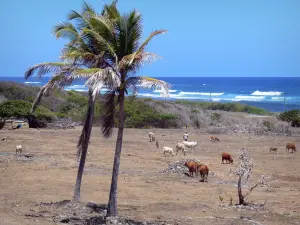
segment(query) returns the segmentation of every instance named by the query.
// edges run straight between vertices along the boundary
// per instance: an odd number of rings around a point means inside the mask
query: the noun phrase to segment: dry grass
[[[299,152],[291,154],[285,153],[285,143],[292,141],[300,147],[300,136],[259,136],[250,134],[240,134],[218,135],[220,142],[210,143],[209,136],[192,129],[188,130],[190,135],[189,140],[198,142],[195,152],[187,154],[186,158],[195,158],[208,165],[211,172],[208,178],[208,183],[200,183],[199,179],[188,177],[182,174],[161,173],[169,164],[186,157],[181,155],[170,157],[163,157],[161,148],[164,146],[175,147],[177,141],[182,139],[184,130],[176,129],[159,129],[153,130],[160,143],[160,149],[156,148],[155,143],[150,143],[148,139],[148,129],[126,129],[125,132],[119,181],[119,205],[120,215],[124,217],[142,221],[166,221],[171,224],[181,224],[185,225],[204,224],[216,225],[221,224],[273,224],[277,225],[299,224],[300,206],[300,169],[299,165],[300,157]],[[42,202],[55,202],[72,198],[77,167],[75,146],[81,129],[77,128],[73,130],[11,130],[0,131],[0,138],[7,137],[8,141],[0,142],[0,173],[2,174],[0,182],[0,212],[1,224],[10,225],[25,224],[53,224],[53,218],[58,217],[60,212],[54,212],[47,208],[42,209],[34,206]],[[82,184],[82,202],[92,201],[101,204],[107,204],[116,135],[108,140],[101,139],[99,128],[94,128]],[[265,203],[264,207],[257,209],[230,207],[220,204],[219,196],[223,197],[223,203],[230,204],[232,196],[233,204],[237,203],[236,177],[230,172],[238,166],[236,150],[242,147],[246,147],[254,163],[253,174],[253,181],[257,180],[262,173],[269,178],[269,188],[257,188],[249,197],[248,201],[257,204]],[[221,152],[229,152],[234,157],[234,164],[221,164]],[[22,145],[25,153],[34,154],[31,158],[15,156],[15,147],[18,143]],[[42,217],[27,217],[27,213],[45,210]],[[270,146],[278,147],[277,153],[273,154],[268,151]],[[163,134],[171,134],[162,138]],[[92,212],[91,216],[97,215]]]

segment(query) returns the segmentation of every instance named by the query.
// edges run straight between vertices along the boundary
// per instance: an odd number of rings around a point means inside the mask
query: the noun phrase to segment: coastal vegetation
[[[125,124],[125,128],[147,128],[151,127],[164,128],[173,128],[185,126],[180,121],[179,110],[173,110],[173,112],[169,112],[170,106],[177,106],[182,107],[187,110],[190,109],[189,118],[191,119],[201,113],[203,110],[212,111],[210,118],[213,122],[220,122],[222,117],[219,111],[236,112],[243,112],[260,115],[270,115],[271,113],[263,109],[238,103],[191,102],[178,100],[174,102],[168,101],[155,100],[150,98],[137,98],[133,101],[132,97],[125,97],[125,113],[126,117]],[[54,89],[51,95],[45,96],[37,110],[36,116],[46,122],[50,122],[62,118],[70,118],[74,121],[78,122],[83,121],[86,113],[88,101],[87,93],[72,91],[65,91]],[[0,92],[4,99],[1,104],[8,104],[12,107],[20,108],[19,103],[11,104],[12,101],[20,100],[28,104],[22,104],[22,109],[26,107],[21,115],[14,108],[2,113],[0,117],[13,118],[11,117],[19,118],[17,117],[25,118],[29,114],[31,106],[35,97],[39,91],[39,87],[25,85],[11,82],[0,82]],[[93,126],[101,126],[101,116],[103,112],[103,105],[100,100],[101,96],[96,99],[95,105]],[[195,126],[191,122],[188,126]],[[5,100],[11,103],[5,103]],[[116,125],[117,120],[115,119]]]
[[[300,127],[300,111],[299,109],[295,109],[293,110],[286,111],[284,112],[279,114],[278,117],[280,120],[288,122],[292,125],[290,126],[296,127]]]

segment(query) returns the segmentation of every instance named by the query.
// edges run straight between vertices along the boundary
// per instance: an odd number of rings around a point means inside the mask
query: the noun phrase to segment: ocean
[[[254,77],[160,77],[158,78],[171,84],[170,95],[170,100],[177,100],[177,99],[193,101],[231,102],[238,102],[263,108],[273,112],[280,112],[292,109],[300,109],[300,77],[278,77],[274,78]],[[42,86],[48,81],[49,77],[44,77],[40,79],[36,78],[31,78],[27,81],[22,77],[0,77],[0,81],[11,81],[25,84],[27,85]],[[159,99],[163,99],[163,96],[161,96],[159,90],[140,90],[138,96]],[[76,81],[73,85],[65,88],[65,90],[86,91],[87,89],[84,85],[84,81]]]

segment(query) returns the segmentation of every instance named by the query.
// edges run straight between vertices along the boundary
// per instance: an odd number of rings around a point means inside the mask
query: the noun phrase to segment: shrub
[[[211,118],[212,121],[218,121],[219,122],[221,118],[221,114],[217,113],[212,113]]]
[[[212,102],[197,102],[182,100],[176,100],[175,103],[186,105],[189,105],[195,107],[199,107],[204,109],[217,110],[227,111],[236,112],[245,112],[253,114],[264,115],[266,115],[271,114],[265,110],[261,108],[256,107],[242,104],[238,103],[232,103]]]
[[[263,122],[263,126],[267,127],[269,132],[270,131],[271,131],[274,126],[275,125],[271,122],[267,120],[264,120]]]
[[[3,118],[26,118],[30,115],[30,111],[32,104],[28,102],[20,100],[9,100],[11,101],[6,101],[1,104],[0,105],[0,117]],[[36,112],[36,117],[40,120],[46,121],[47,122],[51,122],[55,117],[54,113],[47,109],[42,106],[39,106]]]
[[[284,112],[279,114],[278,118],[283,121],[285,121],[291,123],[291,126],[296,127],[300,127],[300,110],[296,109],[287,111]]]

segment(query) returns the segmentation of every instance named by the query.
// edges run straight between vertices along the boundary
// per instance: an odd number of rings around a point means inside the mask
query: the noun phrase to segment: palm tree
[[[84,2],[83,9],[81,14],[75,11],[71,11],[68,16],[69,20],[76,20],[78,26],[75,26],[71,23],[60,23],[54,27],[54,32],[57,38],[65,38],[69,39],[69,43],[67,43],[62,51],[62,55],[61,57],[64,62],[55,62],[43,63],[32,66],[25,73],[25,79],[27,79],[36,73],[40,77],[48,73],[55,73],[55,75],[50,79],[48,83],[41,88],[32,106],[31,113],[32,115],[34,113],[43,96],[55,88],[62,88],[72,83],[74,79],[85,78],[84,74],[80,73],[80,71],[85,72],[80,68],[93,67],[103,67],[102,56],[103,51],[90,43],[85,43],[80,33],[84,27],[89,27],[89,19],[91,15],[95,15],[95,11],[88,4]],[[88,107],[85,122],[77,146],[78,151],[76,155],[80,158],[75,187],[73,199],[75,201],[80,201],[80,192],[81,184],[89,141],[92,129],[92,123],[94,115],[94,108],[96,95],[99,91],[96,86],[94,90],[90,86],[88,94]]]
[[[109,92],[104,102],[105,114],[103,120],[102,132],[105,137],[110,136],[112,127],[114,126],[113,121],[116,104],[119,108],[117,117],[118,119],[118,131],[114,159],[112,177],[107,214],[108,217],[113,217],[118,215],[117,206],[117,197],[118,177],[122,147],[125,117],[124,105],[125,95],[131,91],[135,96],[139,87],[144,88],[160,88],[163,95],[168,96],[168,92],[169,86],[166,82],[152,78],[146,77],[134,76],[140,67],[145,63],[149,63],[158,58],[155,54],[145,51],[146,47],[154,36],[165,33],[165,30],[160,30],[154,31],[141,45],[140,42],[142,35],[142,19],[140,14],[136,10],[124,15],[120,14],[116,7],[116,1],[112,4],[104,7],[104,11],[101,16],[94,16],[91,19],[97,26],[86,27],[83,31],[85,35],[85,39],[103,46],[106,50],[103,57],[108,63],[111,70],[107,70],[107,75],[100,69],[93,74],[89,74],[90,80],[90,84],[102,86],[104,80],[109,83],[110,80],[114,80],[115,84],[110,86]],[[117,102],[113,101],[117,95]]]
[[[135,96],[139,88],[157,88],[161,89],[161,94],[168,96],[168,92],[169,84],[163,81],[148,77],[134,76],[140,67],[145,63],[149,63],[158,58],[155,54],[146,51],[147,46],[154,36],[165,33],[165,30],[160,30],[154,31],[141,45],[140,42],[142,35],[142,20],[141,15],[134,10],[127,14],[121,15],[116,6],[117,1],[113,1],[111,5],[105,5],[101,14],[97,14],[94,9],[84,2],[82,14],[72,11],[69,15],[69,19],[77,24],[67,23],[62,23],[55,27],[55,32],[57,37],[69,38],[69,42],[63,50],[62,57],[63,63],[43,63],[32,67],[26,73],[26,78],[35,73],[42,75],[49,72],[53,72],[58,74],[67,71],[64,75],[73,79],[80,78],[87,79],[86,84],[89,88],[89,101],[87,114],[83,129],[78,142],[78,148],[81,155],[76,182],[74,196],[74,200],[80,200],[80,187],[88,145],[92,127],[92,122],[95,97],[104,86],[109,90],[105,95],[104,100],[104,112],[102,120],[102,134],[106,137],[110,136],[114,125],[114,121],[116,106],[118,106],[118,134],[116,144],[114,161],[107,216],[117,216],[117,189],[119,169],[123,138],[125,117],[124,106],[125,96],[131,92]]]

